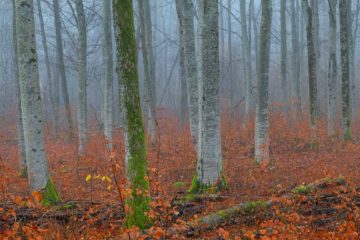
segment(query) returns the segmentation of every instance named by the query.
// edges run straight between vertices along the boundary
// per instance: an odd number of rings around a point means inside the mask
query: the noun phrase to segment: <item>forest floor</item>
[[[199,199],[186,197],[186,192],[195,173],[195,154],[188,129],[180,130],[174,117],[160,117],[157,144],[148,147],[148,161],[152,200],[152,209],[149,213],[154,220],[154,226],[144,232],[134,228],[126,231],[122,226],[124,214],[123,198],[126,194],[124,172],[124,147],[120,130],[116,130],[114,137],[114,152],[106,152],[105,142],[100,132],[96,130],[89,131],[89,140],[86,154],[78,159],[76,141],[70,142],[66,140],[67,132],[60,133],[56,142],[50,136],[46,136],[46,147],[51,175],[62,198],[63,204],[49,208],[38,207],[29,196],[27,179],[18,178],[16,131],[14,124],[5,121],[0,133],[0,236],[5,239],[182,239],[357,239],[360,228],[360,143],[356,137],[351,143],[344,143],[338,139],[325,137],[326,129],[324,122],[319,123],[319,149],[313,150],[310,144],[310,132],[305,121],[289,126],[283,118],[271,118],[270,143],[271,160],[258,165],[254,162],[253,149],[254,126],[243,126],[234,120],[224,117],[222,123],[222,144],[224,164],[224,171],[230,188],[213,197]],[[248,201],[265,201],[271,203],[270,207],[241,212],[211,229],[199,231],[189,227],[188,223],[223,209]],[[354,136],[360,136],[360,124],[355,124],[353,130]]]

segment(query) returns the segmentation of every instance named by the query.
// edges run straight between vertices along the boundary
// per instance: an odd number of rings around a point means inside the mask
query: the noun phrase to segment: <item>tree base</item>
[[[27,178],[28,176],[27,167],[21,167],[19,171],[19,177],[22,178]]]
[[[42,191],[42,196],[41,205],[46,206],[51,206],[61,202],[61,199],[55,188],[55,186],[51,178],[50,177],[45,187]]]
[[[210,193],[215,193],[219,191],[228,189],[228,184],[224,175],[222,173],[220,177],[213,185],[211,185],[205,184],[200,182],[197,178],[197,176],[195,176],[192,180],[190,188],[188,191],[188,194]]]

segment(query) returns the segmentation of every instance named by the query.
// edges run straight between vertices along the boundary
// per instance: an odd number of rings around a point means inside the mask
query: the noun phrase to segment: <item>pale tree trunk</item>
[[[254,107],[253,94],[253,86],[251,60],[251,49],[250,44],[246,19],[246,0],[242,0],[244,1],[240,1],[240,13],[241,33],[241,37],[243,56],[243,63],[245,66],[245,81],[246,85],[245,102],[245,109],[246,115],[247,115],[251,114],[251,110],[252,112]]]
[[[340,48],[341,70],[341,79],[342,85],[341,90],[342,96],[342,118],[343,124],[344,140],[348,141],[352,139],[351,128],[351,96],[350,87],[349,50],[349,25],[348,6],[349,2],[347,0],[343,0],[339,2],[340,30]]]
[[[16,94],[17,101],[16,102],[16,121],[17,127],[18,147],[19,169],[19,173],[20,177],[26,178],[27,176],[26,154],[25,147],[24,135],[23,124],[22,113],[21,102],[20,89],[19,76],[18,59],[19,53],[18,55],[17,42],[17,36],[16,29],[17,31],[16,22],[16,10],[15,1],[13,0],[13,45],[14,71]]]
[[[126,202],[128,211],[126,213],[126,227],[136,226],[142,229],[146,228],[150,222],[146,213],[150,210],[149,203],[149,183],[147,179],[146,145],[145,140],[145,133],[142,121],[142,116],[140,100],[138,72],[137,69],[137,52],[135,36],[133,8],[132,0],[114,0],[113,7],[117,54],[118,67],[117,65],[118,76],[122,77],[121,81],[119,80],[120,90],[121,88],[122,103],[125,119],[124,118],[126,149],[126,172],[132,194],[127,198]]]
[[[149,91],[150,89],[149,96],[149,111],[150,117],[148,125],[152,144],[156,142],[156,130],[157,126],[156,113],[157,98],[156,91],[156,80],[155,57],[153,52],[153,48],[152,41],[153,43],[152,25],[150,7],[150,0],[139,0],[144,2],[145,25],[146,43],[148,52],[149,64],[149,68],[151,79],[150,77]]]
[[[71,109],[68,91],[66,75],[63,51],[61,27],[61,21],[59,4],[58,0],[53,0],[54,21],[56,38],[56,58],[57,66],[59,69],[60,76],[61,82],[61,90],[65,107],[67,124],[69,129],[68,130],[70,140],[74,136],[73,131],[73,127]]]
[[[79,147],[78,151],[80,155],[84,153],[86,144],[86,131],[87,125],[86,100],[87,96],[86,96],[87,62],[87,43],[86,22],[83,4],[83,0],[76,0],[75,2],[77,17],[77,25],[79,36],[78,59],[78,67],[77,65],[79,77],[78,98],[78,121],[79,143]]]
[[[183,8],[183,13],[184,49],[184,60],[186,79],[187,92],[189,113],[190,127],[192,137],[195,149],[197,149],[197,145],[199,132],[198,128],[199,126],[199,98],[198,93],[199,89],[198,82],[198,74],[196,58],[195,53],[195,43],[194,26],[193,5],[191,0],[183,0]]]
[[[53,80],[52,79],[50,62],[49,57],[47,42],[44,23],[43,18],[41,2],[40,0],[37,0],[37,4],[39,20],[41,31],[41,35],[42,43],[44,50],[45,64],[47,77],[48,89],[50,102],[52,109],[53,115],[57,114],[56,112],[55,114],[54,103],[55,103],[53,94],[52,93],[52,84]]]
[[[257,77],[256,75],[258,71],[258,53],[259,47],[258,32],[257,19],[255,15],[255,13],[254,0],[250,0],[250,4],[249,9],[250,7],[250,13],[249,13],[251,17],[250,17],[252,21],[252,25],[254,37],[253,41],[254,47],[253,46],[255,58],[255,75],[254,79],[256,79]],[[253,82],[254,88],[253,95],[256,96],[256,81],[254,80]],[[249,25],[251,24],[249,21]]]
[[[312,27],[313,35],[314,47],[316,58],[316,62],[315,60],[316,66],[316,70],[317,88],[318,90],[321,83],[320,80],[320,47],[319,43],[320,39],[319,34],[319,0],[311,0],[312,15],[313,29]],[[319,93],[316,97],[316,103],[317,113],[320,114],[320,102]]]
[[[48,163],[44,147],[44,141],[43,126],[41,108],[41,100],[38,68],[36,52],[34,16],[32,0],[16,0],[16,29],[18,53],[18,64],[20,85],[21,99],[26,156],[30,193],[39,192],[42,196],[42,205],[49,205],[54,204],[60,201],[59,195],[56,192],[48,170]]]
[[[199,14],[200,42],[199,48],[200,50],[200,61],[201,77],[199,83],[199,129],[198,148],[197,171],[197,186],[211,186],[221,180],[222,166],[221,140],[220,131],[219,80],[219,41],[218,22],[219,18],[218,9],[218,0],[199,0]],[[193,186],[192,190],[199,190],[199,187]]]
[[[186,80],[185,65],[184,38],[184,22],[183,9],[182,11],[183,5],[183,1],[177,0],[176,3],[176,8],[178,20],[179,32],[179,45],[180,67],[180,85],[181,89],[180,102],[180,123],[181,129],[185,123],[185,119],[187,111],[187,97]]]
[[[269,65],[270,52],[271,38],[272,10],[272,0],[262,0],[261,3],[262,13],[260,30],[259,55],[257,82],[258,91],[257,92],[256,117],[255,122],[255,160],[259,163],[263,161],[268,161],[269,157],[269,136],[268,131],[269,125],[268,112],[269,114],[268,105],[268,93]]]
[[[312,9],[309,4],[308,0],[302,0],[302,7],[306,16],[306,23],[307,43],[308,65],[308,70],[309,92],[309,96],[310,118],[310,125],[311,131],[312,145],[314,148],[318,148],[317,129],[317,86],[316,63],[316,58],[315,45],[314,41],[315,41],[313,34],[313,18]]]
[[[113,119],[113,53],[111,23],[111,0],[103,0],[103,20],[104,42],[104,50],[105,70],[105,74],[104,109],[104,134],[107,141],[107,145],[110,150],[112,149],[112,141]]]
[[[146,106],[148,106],[149,119],[148,124],[148,128],[152,144],[156,142],[156,109],[155,82],[155,78],[154,62],[154,57],[152,51],[152,36],[150,15],[149,4],[148,0],[138,0],[140,21],[141,39],[143,58],[144,71],[145,81],[145,90],[146,94],[145,98]],[[150,24],[147,22],[150,21]]]
[[[288,96],[287,75],[287,64],[286,66],[287,58],[287,45],[286,18],[286,0],[281,0],[280,15],[280,22],[281,28],[280,32],[281,36],[281,62],[280,60],[281,68],[281,83],[283,102],[286,106],[286,112],[288,108],[287,104],[288,104]]]
[[[227,42],[228,48],[227,46],[228,52],[228,69],[227,67],[228,72],[229,86],[229,93],[228,93],[230,97],[229,102],[229,108],[230,112],[234,106],[234,87],[233,70],[233,66],[232,47],[232,15],[231,17],[232,5],[231,7],[232,0],[227,0],[228,13],[227,16],[227,30],[228,35],[227,38]]]
[[[301,116],[301,92],[300,69],[300,65],[299,52],[300,54],[299,45],[299,36],[298,23],[297,18],[298,20],[298,14],[295,8],[295,0],[291,0],[291,27],[292,49],[292,62],[291,60],[292,68],[291,67],[292,71],[291,70],[292,76],[292,84],[291,82],[292,90],[292,107],[294,115],[295,115],[293,120],[295,120],[299,117]]]
[[[336,93],[337,71],[337,56],[336,51],[337,53],[336,41],[337,27],[336,18],[337,0],[328,0],[329,8],[329,56],[328,79],[328,136],[332,136],[336,133],[335,130],[336,103]]]

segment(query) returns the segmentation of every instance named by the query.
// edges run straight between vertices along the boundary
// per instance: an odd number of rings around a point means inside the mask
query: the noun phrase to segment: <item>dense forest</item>
[[[4,239],[317,239],[359,239],[360,227],[360,100],[357,94],[360,89],[358,58],[360,0],[0,0],[0,236]]]

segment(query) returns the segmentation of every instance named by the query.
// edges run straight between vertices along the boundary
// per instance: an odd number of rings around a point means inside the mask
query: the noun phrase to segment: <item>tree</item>
[[[201,75],[199,83],[199,135],[198,139],[197,174],[191,187],[190,192],[202,191],[210,187],[214,187],[219,188],[223,187],[224,182],[221,174],[223,169],[222,162],[220,127],[219,80],[219,39],[218,24],[219,16],[217,0],[199,0],[199,7],[200,46],[200,67]]]
[[[336,104],[336,93],[337,71],[337,57],[336,50],[337,52],[336,41],[337,25],[336,20],[336,16],[337,0],[328,0],[329,8],[329,58],[328,81],[328,135],[332,137],[335,133],[335,126]]]
[[[246,88],[245,98],[246,110],[245,110],[247,115],[251,112],[254,106],[253,102],[253,85],[252,76],[251,55],[251,50],[248,32],[246,17],[246,0],[242,0],[244,1],[240,1],[240,14],[241,32],[242,52],[243,50],[242,58],[243,58]]]
[[[302,0],[302,7],[306,16],[307,21],[306,22],[307,43],[308,63],[308,78],[309,84],[310,118],[310,124],[312,139],[312,146],[316,148],[318,144],[317,133],[317,85],[316,62],[316,56],[314,39],[313,34],[313,18],[312,9],[309,4],[308,0]]]
[[[198,70],[196,61],[195,50],[194,22],[193,17],[193,5],[191,0],[177,0],[175,4],[181,5],[182,12],[183,18],[183,33],[184,55],[184,62],[186,79],[187,95],[188,100],[189,116],[190,128],[193,141],[196,150],[197,148],[198,131],[199,123],[198,125],[199,117],[199,107],[198,98],[199,100],[198,92],[199,88],[198,83]]]
[[[21,98],[21,103],[23,122],[26,156],[29,184],[31,193],[37,192],[42,195],[42,205],[51,205],[60,201],[60,197],[56,191],[50,175],[48,171],[48,164],[44,146],[44,138],[42,122],[41,102],[39,78],[38,66],[36,53],[35,32],[33,5],[33,0],[16,0],[16,29],[18,53],[18,63]]]
[[[114,24],[116,36],[116,43],[118,64],[117,69],[118,73],[122,78],[120,82],[122,91],[122,102],[125,119],[124,119],[126,150],[126,173],[130,188],[132,191],[132,195],[127,197],[126,202],[128,209],[126,216],[126,227],[137,226],[143,229],[149,224],[149,220],[146,214],[149,210],[149,183],[147,179],[146,147],[145,138],[145,133],[142,121],[142,115],[140,102],[139,83],[137,68],[137,52],[135,36],[133,7],[132,0],[114,0],[113,4],[114,18]]]
[[[82,0],[76,0],[75,3],[77,19],[77,25],[79,36],[78,59],[78,72],[79,76],[78,99],[78,120],[79,142],[79,147],[78,151],[80,155],[84,153],[86,142],[87,115],[86,111],[87,105],[86,97],[87,99],[86,92],[87,66],[87,42],[86,23],[85,14]]]
[[[292,80],[291,84],[292,88],[292,94],[293,98],[292,103],[292,108],[293,108],[295,112],[295,116],[297,117],[301,116],[301,95],[300,72],[300,64],[299,53],[300,55],[299,46],[299,40],[298,17],[298,13],[295,8],[295,0],[291,0],[291,29],[292,51],[292,61],[291,59],[292,68],[291,66],[292,72]]]
[[[351,103],[350,80],[350,75],[349,48],[349,27],[348,6],[349,2],[347,0],[339,1],[339,6],[340,28],[340,46],[341,68],[341,81],[342,85],[341,89],[342,99],[342,116],[344,136],[344,140],[348,141],[352,139],[351,128]]]
[[[287,66],[286,64],[287,60],[287,45],[286,18],[286,0],[281,0],[280,13],[280,22],[281,28],[280,32],[281,38],[281,58],[280,62],[281,66],[281,81],[282,95],[284,104],[287,104],[289,99],[288,98],[287,74],[287,70],[286,72]]]
[[[69,138],[73,138],[73,127],[71,109],[69,96],[68,91],[67,83],[63,49],[61,26],[61,20],[59,4],[58,0],[53,0],[54,23],[55,24],[56,46],[56,62],[59,69],[60,76],[61,82],[61,90],[65,107],[67,121],[69,129]],[[55,98],[58,98],[58,91],[55,89],[54,93],[56,94]],[[56,108],[59,108],[58,103],[55,99]],[[57,111],[55,111],[55,118],[58,118]],[[54,87],[59,84],[55,83]],[[55,120],[56,125],[57,120]]]
[[[145,78],[146,105],[147,105],[149,115],[148,128],[152,143],[155,143],[156,139],[156,98],[155,75],[155,67],[152,42],[151,20],[150,9],[148,0],[138,0],[139,10],[140,14],[139,15],[140,19],[141,39],[143,57]]]
[[[17,31],[16,22],[16,11],[15,0],[13,0],[13,50],[14,58],[13,56],[14,64],[14,71],[16,94],[17,101],[16,102],[16,117],[17,131],[18,143],[19,165],[19,175],[24,178],[27,177],[26,155],[25,146],[24,134],[23,125],[22,113],[21,102],[20,87],[19,76],[18,59],[19,53],[18,55],[17,40],[17,36],[16,29]]]
[[[256,115],[255,124],[255,158],[256,162],[267,161],[269,158],[269,142],[268,129],[269,125],[268,114],[268,95],[269,63],[270,53],[271,35],[272,13],[272,0],[262,0],[261,2],[262,14],[261,18],[259,52],[259,56],[257,80],[257,85],[258,89],[257,94]]]
[[[104,132],[108,145],[109,149],[112,149],[112,138],[113,116],[113,55],[112,51],[113,49],[112,42],[111,19],[111,0],[103,0],[103,19],[104,41],[104,48],[105,70],[105,94],[104,101],[105,99],[104,108]]]

